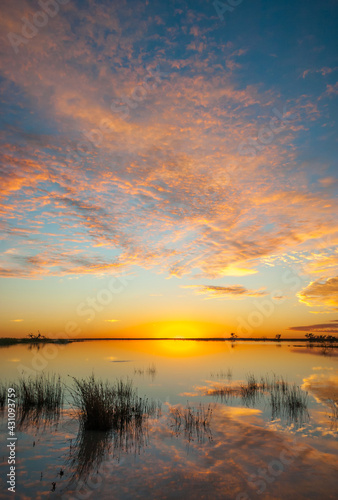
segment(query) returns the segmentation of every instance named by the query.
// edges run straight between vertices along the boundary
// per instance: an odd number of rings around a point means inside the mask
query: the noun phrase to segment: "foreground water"
[[[338,386],[338,371],[336,351],[326,352],[320,349],[284,344],[225,342],[174,341],[104,341],[42,346],[39,350],[26,345],[18,345],[0,349],[0,375],[9,387],[24,371],[26,376],[41,371],[60,374],[66,387],[71,387],[74,377],[87,377],[91,374],[114,382],[117,378],[132,379],[140,397],[146,396],[162,410],[154,412],[138,429],[132,426],[122,433],[81,432],[68,389],[64,407],[59,417],[47,420],[28,415],[16,430],[16,499],[60,498],[65,499],[107,498],[122,499],[244,499],[333,499],[338,497],[337,418]],[[290,406],[272,404],[272,395],[267,382],[283,380],[287,387],[298,392],[302,404]],[[6,482],[9,471],[7,440],[7,409],[0,416],[2,438],[1,469],[1,498],[13,498],[14,494],[8,491]],[[245,392],[254,376],[257,390]],[[208,416],[205,426],[197,416]],[[187,425],[187,414],[193,417]]]

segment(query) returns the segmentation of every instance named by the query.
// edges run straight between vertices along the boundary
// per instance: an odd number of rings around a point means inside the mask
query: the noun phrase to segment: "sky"
[[[1,212],[0,269],[1,302],[0,336],[24,337],[30,332],[52,336],[105,337],[128,336],[172,337],[227,336],[232,332],[242,337],[263,336],[303,337],[305,333],[338,334],[337,118],[338,76],[337,2],[308,0],[142,1],[6,0],[2,3],[0,63],[1,114],[0,123],[1,159],[0,208]]]

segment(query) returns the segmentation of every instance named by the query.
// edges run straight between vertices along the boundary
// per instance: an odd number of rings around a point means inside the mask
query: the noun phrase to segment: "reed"
[[[7,385],[5,385],[1,380],[0,385],[0,409],[4,409],[5,405],[6,405],[7,397]]]
[[[216,372],[211,372],[210,375],[212,378],[223,379],[227,379],[230,383],[232,379],[232,371],[230,368],[227,370],[220,370]]]
[[[338,420],[338,405],[336,401],[332,399],[331,399],[329,400],[328,401],[328,405],[331,411],[331,415],[328,417],[330,418],[332,423],[337,424]]]
[[[185,408],[175,407],[171,408],[169,416],[171,421],[170,426],[178,436],[182,431],[189,442],[196,438],[200,443],[206,434],[211,439],[210,423],[212,416],[212,409],[210,405],[207,407],[201,404],[196,408],[189,405]]]
[[[308,393],[303,391],[300,387],[294,384],[285,388],[279,385],[272,387],[270,391],[270,402],[272,410],[272,419],[283,416],[293,421],[303,421],[308,415],[307,406],[308,408]]]
[[[51,412],[58,410],[62,407],[64,394],[63,387],[60,376],[41,373],[34,378],[30,377],[26,378],[22,377],[14,386],[16,391],[17,405],[21,407],[24,410],[32,409],[34,408]]]
[[[261,377],[259,381],[253,374],[248,374],[246,378],[246,383],[242,383],[237,388],[232,385],[221,385],[210,390],[205,394],[214,396],[221,399],[221,401],[227,402],[233,397],[240,397],[245,405],[251,407],[255,406],[259,401],[268,399],[271,409],[273,419],[280,417],[285,417],[295,422],[301,422],[308,417],[308,394],[295,384],[290,385],[281,377],[274,375],[271,377],[267,375]]]
[[[17,409],[17,424],[19,429],[23,429],[32,426],[39,428],[41,424],[45,427],[54,423],[57,423],[60,417],[60,412],[63,404],[64,392],[60,376],[52,375],[41,373],[35,377],[21,378],[13,386],[15,390]]]
[[[149,366],[147,370],[147,374],[152,377],[156,377],[155,376],[157,373],[156,365],[153,363],[150,365]]]
[[[119,430],[123,429],[131,422],[141,425],[143,420],[147,417],[154,414],[159,408],[159,404],[138,397],[137,392],[133,387],[131,381],[117,380],[114,384],[96,378],[92,375],[85,379],[79,379],[73,378],[75,387],[70,389],[75,406],[78,410],[78,414],[81,426],[85,430],[93,430],[106,431],[114,429]]]
[[[151,377],[152,378],[154,378],[157,373],[157,369],[155,364],[153,363],[149,365],[147,369],[141,368],[134,368],[134,374],[137,375],[144,375],[145,373]]]

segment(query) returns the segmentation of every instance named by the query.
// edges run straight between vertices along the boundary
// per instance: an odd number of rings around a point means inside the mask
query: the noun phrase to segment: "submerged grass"
[[[271,378],[268,376],[257,378],[252,374],[248,374],[246,378],[246,383],[243,383],[236,387],[224,385],[214,388],[210,391],[208,391],[208,395],[219,397],[221,401],[228,402],[232,397],[241,398],[243,403],[249,407],[253,407],[261,400],[267,400],[271,408],[272,419],[281,417],[285,417],[295,422],[301,422],[308,417],[308,394],[295,384],[291,385],[286,382],[283,378],[275,375]]]
[[[14,385],[16,392],[17,403],[21,408],[26,410],[35,408],[47,411],[54,411],[58,410],[62,407],[64,394],[60,376],[41,373],[34,378],[30,377],[26,378],[20,378],[18,382]]]
[[[232,379],[232,371],[230,368],[226,371],[224,370],[220,370],[216,372],[211,372],[210,375],[212,378],[223,379],[227,379],[229,383]]]
[[[308,406],[308,393],[303,391],[300,387],[295,384],[289,386],[284,390],[280,390],[280,386],[276,385],[270,389],[270,402],[272,410],[272,418],[274,419],[283,416],[287,417],[293,421],[301,421],[308,416],[307,408]]]
[[[150,376],[152,378],[154,378],[157,373],[157,369],[155,364],[153,363],[149,365],[147,369],[141,368],[135,368],[134,370],[134,374],[138,375],[142,375],[146,374]]]
[[[196,438],[200,443],[206,434],[210,440],[211,438],[210,424],[212,416],[212,409],[209,404],[207,408],[201,404],[196,408],[189,405],[185,408],[175,407],[171,408],[170,415],[171,422],[170,426],[177,436],[182,432],[183,432],[188,441],[192,441]]]
[[[4,409],[7,399],[7,390],[8,388],[1,380],[0,385],[0,409]]]
[[[139,398],[130,380],[124,381],[119,379],[113,385],[107,381],[97,380],[93,374],[86,379],[79,379],[73,378],[75,386],[71,391],[75,406],[79,411],[80,424],[84,430],[93,430],[106,431],[114,429],[119,430],[125,427],[131,422],[141,425],[144,418],[153,414],[159,409],[159,405],[146,399]]]
[[[87,378],[77,379],[73,377],[74,385],[70,390],[80,424],[77,437],[74,446],[71,446],[68,464],[72,470],[72,479],[77,480],[81,478],[85,481],[92,470],[99,469],[100,465],[106,456],[112,452],[114,457],[116,452],[118,457],[121,451],[128,453],[135,451],[139,453],[141,448],[147,444],[148,420],[149,416],[156,417],[160,416],[161,404],[138,396],[137,391],[133,386],[131,381],[118,380],[113,383],[97,379],[93,374]]]
[[[54,374],[41,373],[35,377],[22,377],[17,382],[12,385],[15,390],[15,394],[17,409],[17,421],[19,429],[27,426],[34,425],[37,429],[42,422],[45,425],[57,422],[60,416],[60,412],[63,405],[64,394],[63,385],[61,381],[61,377]]]
[[[333,400],[334,399],[329,399],[327,402],[329,407],[331,411],[331,415],[329,417],[331,421],[331,423],[335,425],[335,427],[338,423],[338,405],[337,401]]]

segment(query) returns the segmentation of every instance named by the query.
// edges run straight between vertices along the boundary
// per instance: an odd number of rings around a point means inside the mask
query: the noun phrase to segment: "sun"
[[[187,321],[172,321],[159,324],[156,328],[155,337],[162,338],[183,339],[192,338],[196,338],[201,337],[201,330],[198,326],[198,324]]]

